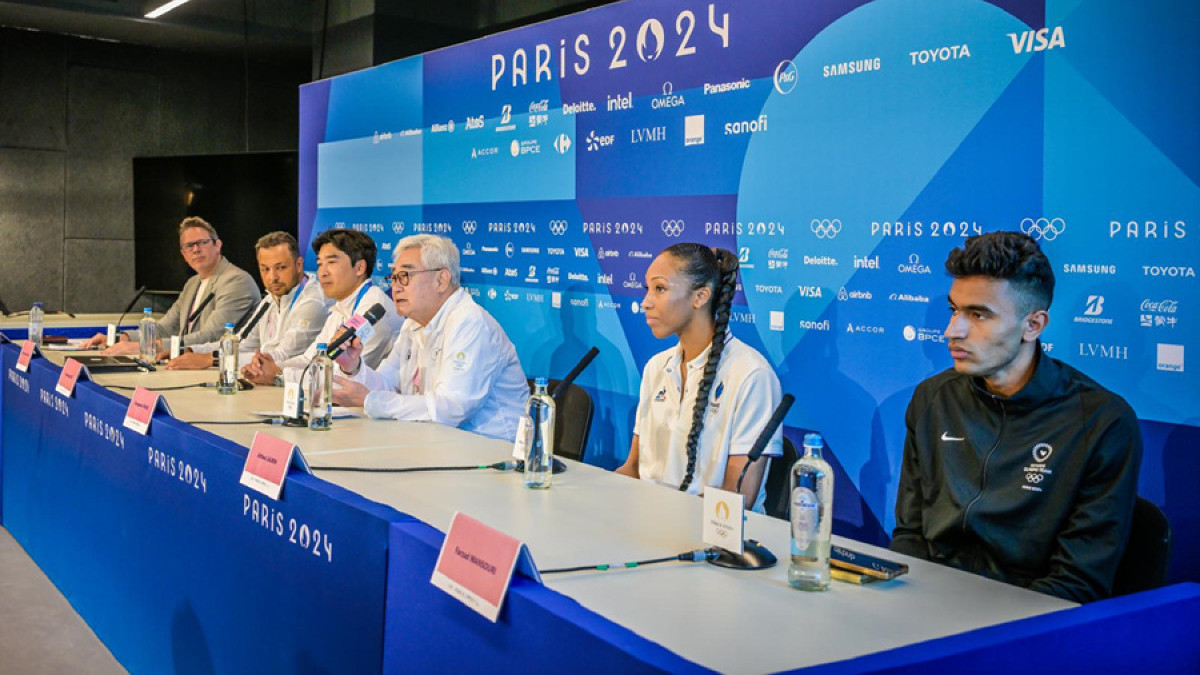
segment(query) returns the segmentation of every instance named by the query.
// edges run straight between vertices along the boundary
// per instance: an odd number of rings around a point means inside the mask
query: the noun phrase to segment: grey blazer
[[[219,340],[224,331],[224,323],[236,323],[260,298],[258,287],[251,275],[222,257],[208,284],[205,295],[211,293],[215,296],[199,313],[190,331],[186,330],[187,319],[202,280],[195,274],[187,280],[177,300],[157,324],[158,337],[166,341],[173,335],[183,335],[181,342],[183,347]]]

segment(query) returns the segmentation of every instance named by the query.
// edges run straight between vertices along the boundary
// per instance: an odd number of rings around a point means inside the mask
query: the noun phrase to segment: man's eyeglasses
[[[397,284],[405,287],[409,285],[412,275],[428,272],[434,272],[447,269],[443,267],[421,270],[402,270],[384,277],[387,282],[391,285]]]
[[[180,252],[197,251],[209,244],[213,243],[215,241],[212,237],[203,239],[180,245]]]

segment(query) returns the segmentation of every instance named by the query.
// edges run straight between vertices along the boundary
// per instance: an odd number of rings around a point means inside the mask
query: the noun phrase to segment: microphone
[[[147,288],[147,285],[142,285],[137,291],[134,296],[129,302],[120,316],[117,323],[115,325],[119,334],[121,324],[124,318],[132,309],[139,298],[143,295]]]
[[[264,298],[257,308],[252,308],[246,312],[235,326],[234,331],[239,337],[243,341],[250,333],[265,314],[269,310],[270,306],[268,298]]]
[[[327,353],[330,359],[334,359],[341,354],[342,350],[340,348],[343,344],[352,339],[356,336],[359,328],[353,325],[355,316],[342,325],[347,329],[339,337],[329,344]],[[381,303],[376,303],[365,312],[362,317],[369,325],[373,326],[385,315],[385,309]]]
[[[717,558],[707,562],[716,566],[734,569],[759,569],[771,567],[777,562],[776,556],[760,543],[751,539],[743,543],[743,553],[738,555],[724,549],[719,549]],[[742,489],[742,483],[750,466],[761,457],[775,432],[779,428],[795,400],[793,395],[785,394],[747,454],[747,460],[738,479],[736,491],[740,493]]]
[[[208,296],[200,303],[190,315],[188,315],[180,333],[181,338],[190,332],[190,328],[204,308],[215,298],[215,292],[210,292]]]
[[[593,346],[569,373],[557,385],[551,395],[552,399],[558,402],[562,395],[564,395],[567,389],[579,375],[594,359],[599,353],[598,347]]]

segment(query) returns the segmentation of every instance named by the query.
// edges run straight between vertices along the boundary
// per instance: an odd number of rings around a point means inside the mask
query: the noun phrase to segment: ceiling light
[[[190,0],[172,0],[145,14],[145,18],[152,19],[156,19],[170,11],[188,2]]]

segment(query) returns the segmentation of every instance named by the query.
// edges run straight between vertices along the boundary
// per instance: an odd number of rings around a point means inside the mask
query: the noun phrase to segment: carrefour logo
[[[1021,221],[1020,227],[1021,231],[1036,240],[1052,241],[1065,231],[1065,221],[1061,218],[1057,218],[1049,219],[1043,217],[1035,219],[1026,218]]]
[[[810,224],[810,230],[820,239],[834,239],[842,230],[843,226],[840,219],[813,219]]]
[[[774,87],[780,94],[785,95],[790,94],[794,89],[798,81],[798,69],[791,60],[784,60],[779,63],[774,72]]]

